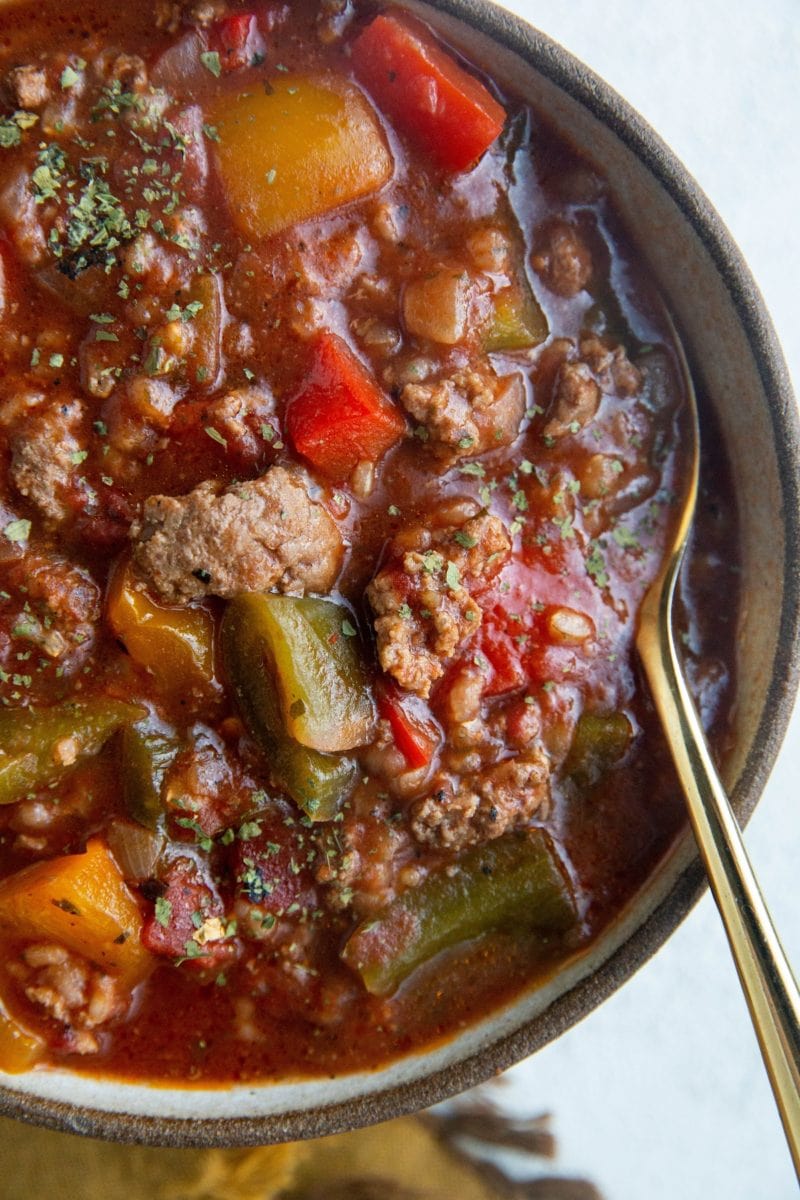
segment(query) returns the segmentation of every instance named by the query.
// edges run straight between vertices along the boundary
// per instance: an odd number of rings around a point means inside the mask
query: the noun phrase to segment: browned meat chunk
[[[415,593],[415,608],[411,608],[407,599],[410,593],[389,571],[381,571],[369,588],[368,596],[377,618],[375,624],[381,666],[405,688],[428,697],[432,685],[443,673],[443,662],[452,657],[457,647],[480,626],[481,611],[462,585],[448,589],[440,573],[427,570],[425,557],[411,551],[402,559],[402,569]]]
[[[559,438],[571,433],[577,433],[589,423],[597,413],[601,398],[601,390],[587,365],[582,362],[564,362],[556,377],[548,419],[543,431],[546,437]]]
[[[638,393],[643,383],[643,373],[628,358],[624,348],[592,335],[582,338],[577,348],[570,339],[559,339],[551,345],[542,357],[542,376],[544,381],[548,418],[543,430],[545,436],[555,438],[580,432],[596,415],[604,392],[628,399]]]
[[[180,752],[167,769],[164,779],[162,793],[168,817],[180,828],[199,828],[208,836],[213,837],[239,817],[248,792],[246,782],[226,752],[224,744],[210,734],[197,734],[195,743]],[[187,819],[194,824],[186,825]]]
[[[97,62],[96,67],[106,80],[119,82],[122,86],[123,91],[133,93],[138,95],[144,92],[148,84],[148,77],[146,65],[141,57],[137,55],[121,54],[112,51],[106,57],[104,62]]]
[[[637,394],[641,387],[643,380],[642,371],[629,360],[623,347],[619,345],[609,345],[598,337],[593,336],[580,339],[580,357],[593,373],[603,393],[611,393],[623,398],[629,398]]]
[[[376,617],[375,626],[380,664],[404,688],[427,698],[434,682],[443,674],[445,662],[453,656],[460,645],[480,628],[482,612],[469,593],[469,585],[490,579],[510,556],[511,542],[501,522],[496,516],[484,515],[471,517],[458,527],[409,531],[396,543],[388,565],[379,572],[366,591]]]
[[[209,403],[205,410],[205,416],[208,422],[220,430],[225,437],[235,441],[242,438],[250,422],[262,424],[273,415],[274,403],[271,395],[264,387],[239,387],[228,392]]]
[[[156,28],[172,33],[176,32],[182,22],[206,26],[224,14],[226,7],[224,0],[156,0],[155,11],[155,20]]]
[[[42,106],[49,98],[50,92],[45,71],[41,68],[31,65],[24,65],[11,70],[8,75],[8,85],[18,107],[24,109],[34,109]]]
[[[454,785],[450,776],[443,776],[432,794],[417,802],[412,808],[412,832],[419,843],[449,850],[458,850],[493,839],[510,830],[521,828],[549,802],[549,760],[541,747],[533,747],[516,757],[506,760]]]
[[[192,4],[188,6],[190,19],[202,26],[207,26],[224,15],[228,6],[224,0],[197,0]]]
[[[171,33],[175,33],[179,26],[181,15],[181,5],[180,0],[155,0],[155,25],[157,29]]]
[[[318,826],[317,843],[319,851],[313,869],[316,880],[325,887],[324,899],[326,906],[336,912],[351,908],[361,917],[380,910],[394,898],[397,874],[404,859],[414,855],[415,848],[407,831],[397,827],[390,819],[390,804],[373,800],[367,813],[347,812],[341,825],[334,830],[329,826]]]
[[[166,602],[183,603],[211,594],[229,598],[241,592],[273,590],[302,596],[306,591],[328,593],[338,576],[343,554],[341,538],[334,521],[323,506],[309,498],[302,476],[276,466],[258,479],[221,490],[208,481],[182,497],[152,496],[145,503],[141,520],[132,527],[134,563],[147,582]]]
[[[402,389],[400,400],[406,411],[421,425],[426,440],[436,455],[448,463],[461,458],[469,458],[496,447],[507,446],[516,439],[525,409],[525,394],[521,376],[516,374],[499,378],[487,365],[476,368],[460,369],[445,377],[419,384],[409,383]]]
[[[10,476],[19,493],[29,499],[49,522],[56,523],[64,520],[69,512],[69,494],[76,465],[81,462],[83,447],[80,432],[85,410],[78,400],[74,400],[36,409],[26,423],[22,432],[12,439],[12,456]]]
[[[548,222],[537,230],[531,261],[533,268],[550,290],[565,298],[573,297],[586,287],[592,275],[593,266],[590,252],[576,227],[566,220],[557,219]]]
[[[245,464],[259,462],[269,444],[277,441],[280,446],[277,421],[274,417],[274,402],[271,394],[265,387],[240,387],[232,390],[212,400],[204,409],[204,421],[218,431],[226,439],[229,454],[237,455],[240,462]]]

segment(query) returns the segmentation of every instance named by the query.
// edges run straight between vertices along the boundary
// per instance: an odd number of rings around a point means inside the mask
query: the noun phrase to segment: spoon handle
[[[747,854],[737,822],[710,755],[701,724],[679,662],[671,626],[672,595],[678,566],[674,562],[671,583],[662,590],[659,618],[641,629],[636,642],[686,798],[692,827],[725,928],[774,1093],[798,1178],[800,1174],[800,993],[774,927]]]

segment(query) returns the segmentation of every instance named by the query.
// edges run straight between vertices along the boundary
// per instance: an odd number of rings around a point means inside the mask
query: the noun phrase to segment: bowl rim
[[[602,1003],[655,953],[689,913],[706,888],[704,872],[696,855],[655,910],[595,972],[574,986],[531,1022],[431,1074],[320,1108],[260,1116],[205,1119],[133,1115],[64,1103],[0,1086],[0,1114],[56,1130],[136,1144],[178,1147],[245,1146],[325,1136],[401,1116],[457,1094],[512,1066],[562,1034]],[[781,519],[786,547],[800,546],[800,420],[786,364],[764,300],[733,237],[692,175],[641,115],[604,80],[559,43],[516,14],[488,0],[415,0],[414,6],[441,12],[499,43],[595,116],[636,156],[678,208],[706,250],[730,298],[753,355],[769,406],[782,500]],[[785,556],[783,598],[771,680],[754,740],[731,800],[738,819],[745,826],[759,799],[786,734],[800,678],[800,558]]]

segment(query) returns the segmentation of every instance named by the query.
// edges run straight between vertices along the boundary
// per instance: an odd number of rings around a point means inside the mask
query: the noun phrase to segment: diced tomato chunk
[[[338,336],[324,331],[311,343],[309,371],[299,392],[289,403],[286,415],[286,429],[294,448],[324,474],[337,481],[345,481],[361,461],[376,462],[406,431],[405,419],[381,391],[370,374]]]
[[[209,30],[208,43],[210,51],[219,53],[221,70],[229,71],[256,64],[262,60],[265,48],[264,43],[259,32],[255,15],[251,13],[236,13],[222,18],[213,24]]]
[[[315,883],[307,865],[311,841],[298,825],[296,819],[287,817],[285,823],[279,818],[258,817],[253,823],[252,836],[243,837],[242,832],[251,833],[245,825],[231,846],[231,866],[237,899],[276,917],[314,908],[317,901]]]
[[[484,618],[479,635],[479,650],[490,666],[490,674],[482,692],[486,696],[501,695],[520,688],[526,683],[527,675],[522,661],[523,652],[515,643],[513,639],[489,613]]]
[[[141,937],[142,943],[151,953],[175,959],[186,959],[191,965],[205,969],[217,966],[236,955],[237,947],[228,937],[220,936],[225,919],[223,904],[210,878],[205,876],[195,862],[188,858],[178,858],[171,863],[164,879],[165,891],[155,902],[153,912],[145,921]]]
[[[415,697],[405,695],[389,681],[385,679],[377,690],[377,705],[380,716],[389,722],[396,746],[405,757],[409,767],[415,770],[428,765],[441,741],[441,736],[432,716],[421,711],[422,703]]]
[[[93,548],[111,553],[121,548],[129,542],[129,529],[135,514],[135,503],[118,488],[105,487],[100,495],[101,501],[99,511],[95,508],[90,512],[85,510],[77,516],[74,529],[75,535]],[[78,511],[78,502],[75,507]]]
[[[466,71],[436,43],[427,28],[404,15],[380,14],[361,34],[352,45],[352,59],[357,76],[373,95],[379,106],[400,130],[431,156],[440,167],[457,173],[471,166],[488,148],[503,129],[506,112],[479,80]]]

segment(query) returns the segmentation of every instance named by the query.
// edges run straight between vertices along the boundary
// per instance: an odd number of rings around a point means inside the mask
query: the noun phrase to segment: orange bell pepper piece
[[[105,843],[95,837],[87,845],[85,853],[60,857],[37,863],[0,881],[0,928],[6,936],[22,940],[51,940],[84,957],[133,986],[147,975],[152,959],[139,940],[143,923],[140,911]]]
[[[244,234],[254,237],[269,236],[303,220],[323,214],[380,188],[392,174],[393,161],[377,118],[368,101],[357,88],[343,80],[318,81],[306,77],[289,75],[270,81],[270,92],[254,88],[238,95],[226,93],[207,115],[217,129],[216,155],[223,187],[233,220]]]
[[[197,608],[170,608],[156,603],[135,576],[128,560],[117,568],[112,578],[107,601],[107,619],[112,629],[135,662],[149,670],[167,695],[183,697],[194,691],[207,692],[214,684],[214,623],[209,611]]]
[[[24,1029],[0,1006],[0,1070],[8,1074],[20,1074],[30,1069],[44,1055],[45,1045],[42,1040]]]

